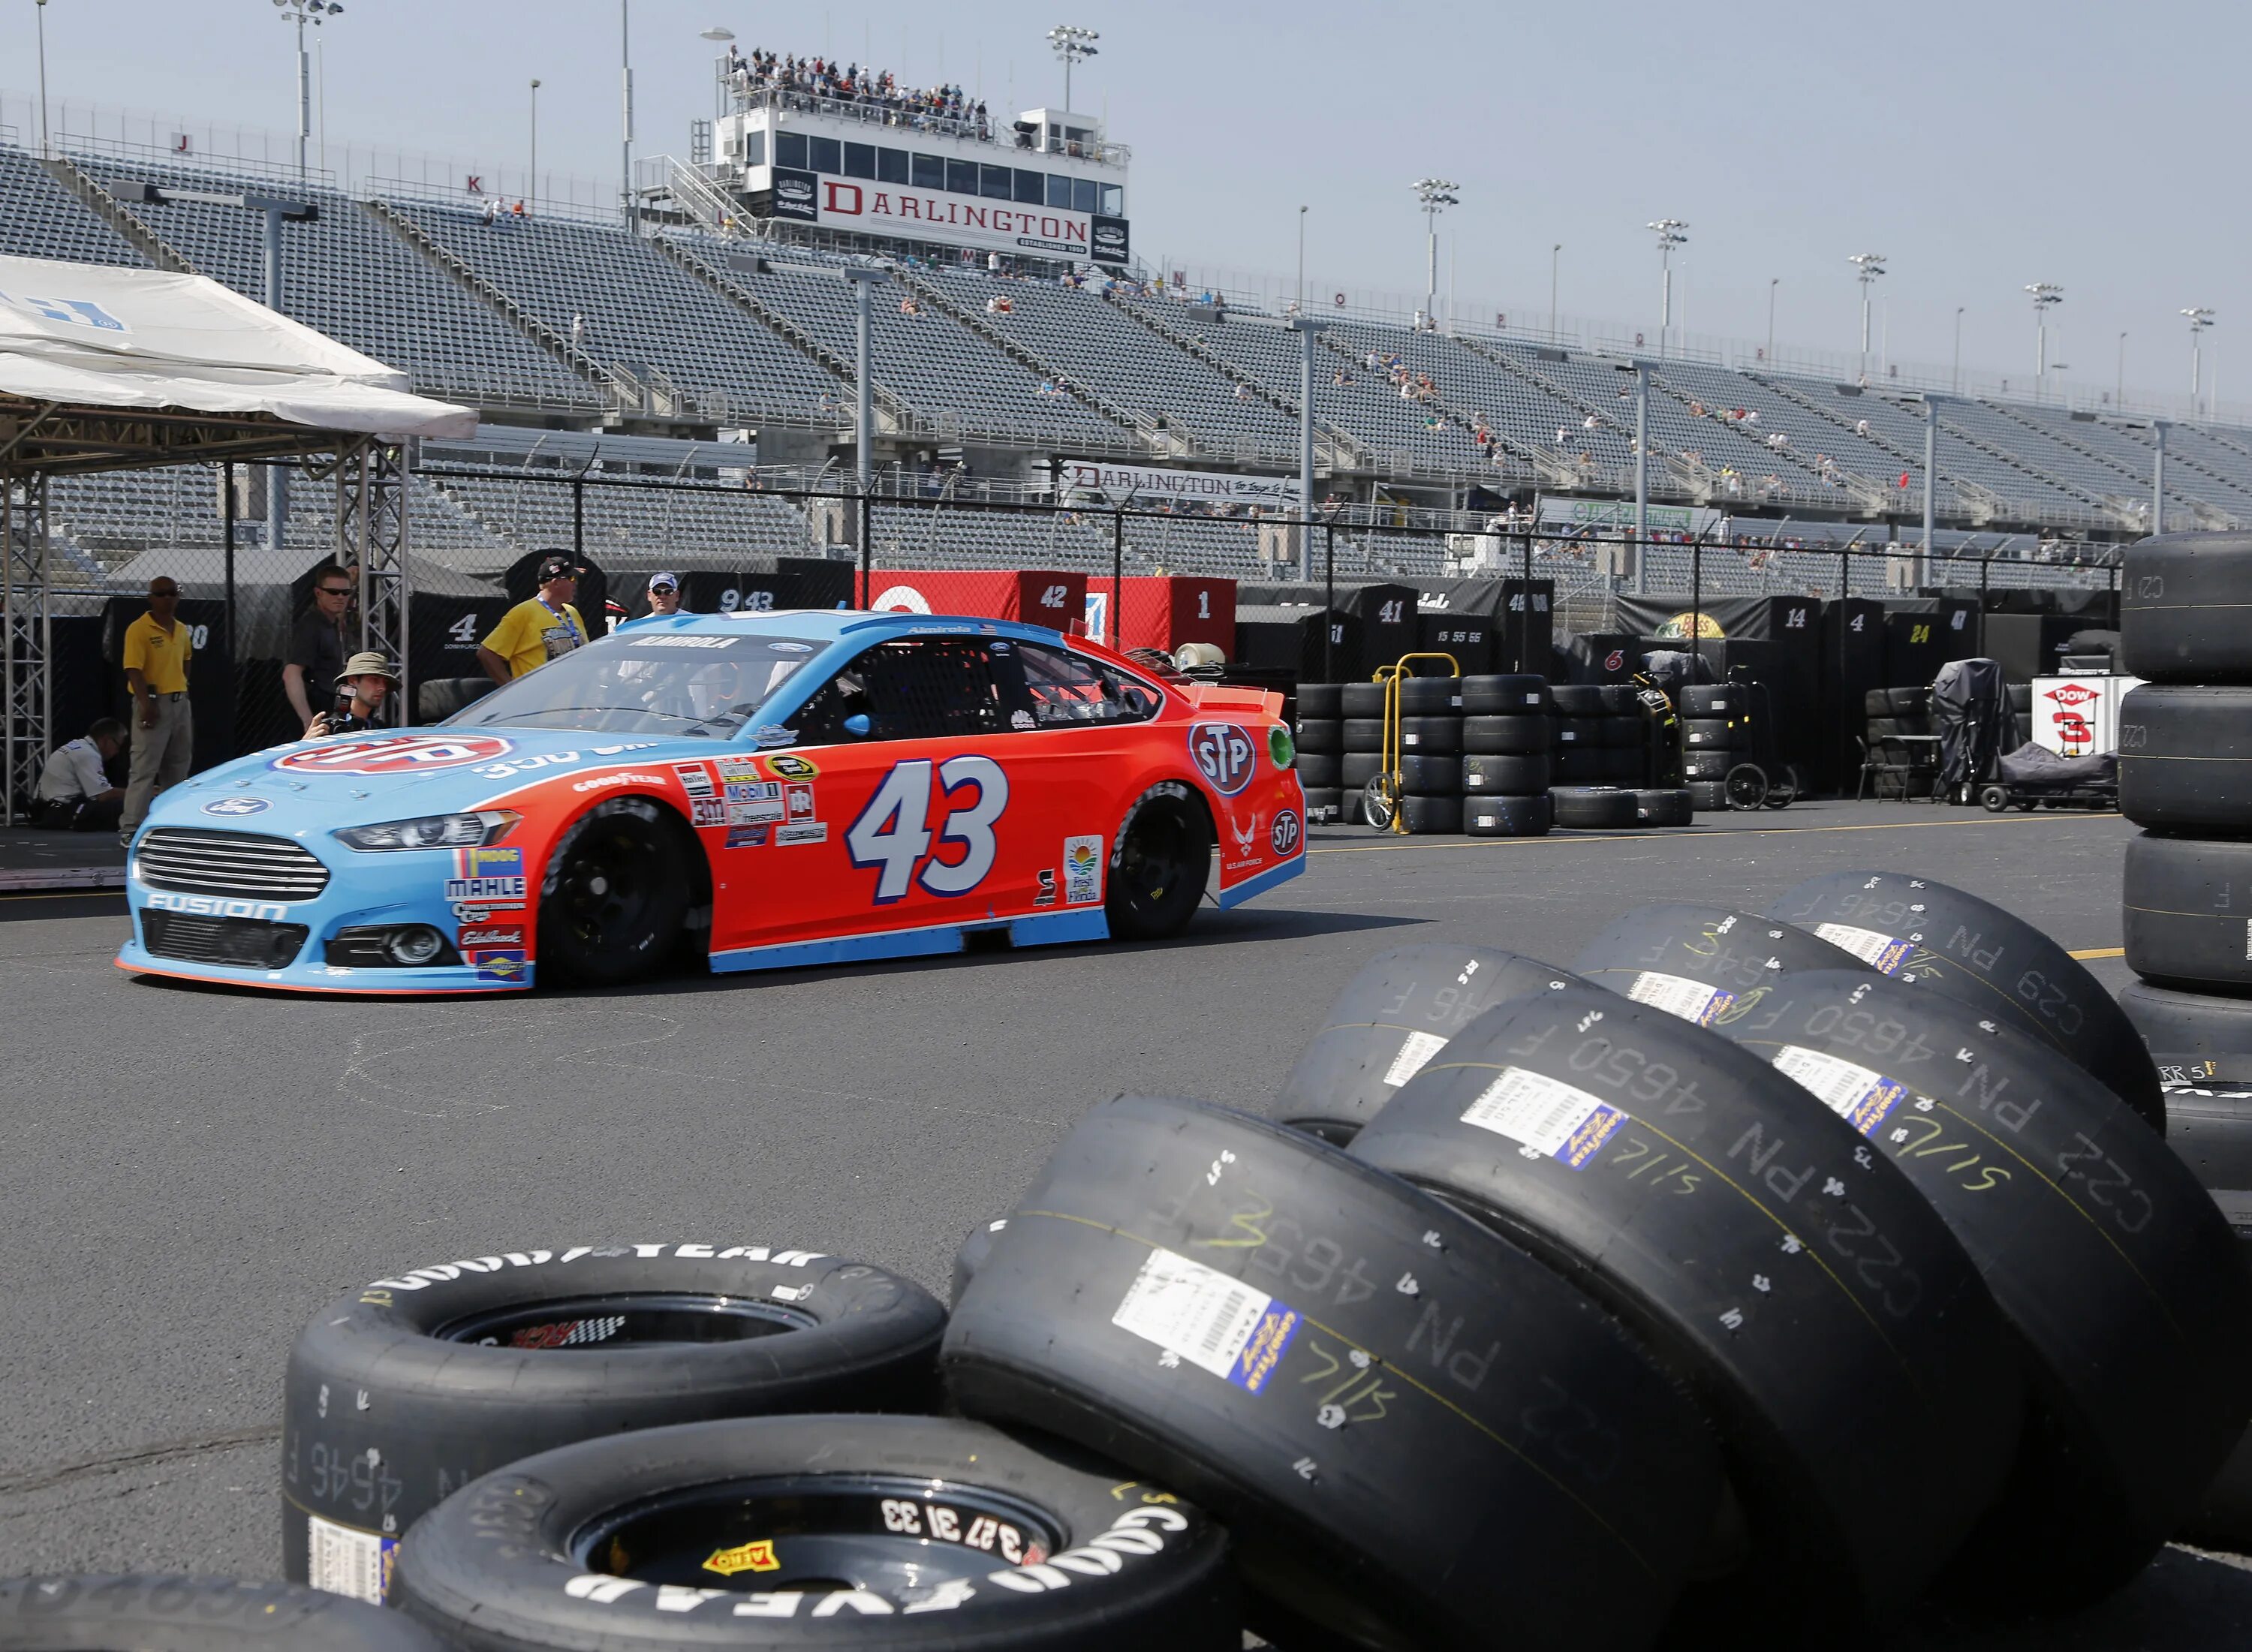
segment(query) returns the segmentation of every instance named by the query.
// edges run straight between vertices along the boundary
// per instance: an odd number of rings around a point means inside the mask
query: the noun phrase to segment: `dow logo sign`
[[[1247,731],[1230,724],[1200,723],[1192,726],[1188,736],[1190,753],[1200,773],[1221,795],[1233,796],[1243,790],[1255,773],[1256,748]]]

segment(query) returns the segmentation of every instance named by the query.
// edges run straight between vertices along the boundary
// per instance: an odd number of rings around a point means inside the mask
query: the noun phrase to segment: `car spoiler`
[[[1199,710],[1242,711],[1280,720],[1283,711],[1284,696],[1277,691],[1197,682],[1176,685]]]

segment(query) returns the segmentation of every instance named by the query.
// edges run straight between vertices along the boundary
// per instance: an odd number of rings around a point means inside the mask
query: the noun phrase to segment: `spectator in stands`
[[[1858,420],[1854,427],[1856,434],[1864,438],[1869,437],[1871,429],[1870,423],[1867,418],[1864,417]]]
[[[1240,403],[1247,403],[1253,399],[1253,393],[1248,384],[1239,381],[1234,387],[1234,399]]]
[[[538,569],[538,593],[511,608],[476,650],[480,665],[495,682],[504,684],[586,643],[589,639],[584,622],[573,604],[579,571],[563,552],[547,553]]]
[[[1556,446],[1560,447],[1567,446],[1571,436],[1567,427],[1560,426],[1556,431],[1554,440]]]
[[[572,317],[570,330],[570,340],[572,347],[575,351],[584,348],[587,333],[587,328],[583,315],[574,312]]]
[[[126,726],[115,718],[96,718],[85,735],[65,743],[50,754],[41,772],[36,788],[37,824],[44,829],[84,831],[114,829],[118,826],[126,791],[111,784],[104,767],[126,746]]]
[[[314,690],[335,684],[342,673],[346,652],[345,632],[358,580],[351,570],[340,566],[323,567],[316,578],[313,593],[314,607],[295,622],[283,671],[283,691],[301,727],[314,718]]]
[[[379,652],[364,651],[351,656],[336,681],[336,705],[310,719],[305,730],[305,739],[316,739],[329,735],[365,732],[384,725],[386,704],[399,684],[397,671]]]
[[[188,676],[194,649],[189,629],[177,620],[178,587],[173,580],[160,575],[149,582],[148,612],[128,626],[123,637],[122,659],[127,684],[136,704],[137,732],[132,744],[131,767],[121,818],[121,840],[129,843],[144,819],[154,796],[186,778],[192,761],[192,711],[187,699]]]
[[[920,306],[914,295],[911,292],[901,300],[899,309],[901,315],[908,317],[919,316],[921,313]]]
[[[1598,420],[1594,413],[1590,413],[1582,419],[1582,429],[1591,433],[1598,428]]]

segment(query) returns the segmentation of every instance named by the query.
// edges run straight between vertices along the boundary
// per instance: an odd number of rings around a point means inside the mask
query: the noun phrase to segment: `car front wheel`
[[[592,984],[615,984],[643,975],[671,953],[680,935],[691,894],[675,832],[662,809],[644,797],[608,799],[575,822],[549,858],[542,887],[538,934],[541,973]]]

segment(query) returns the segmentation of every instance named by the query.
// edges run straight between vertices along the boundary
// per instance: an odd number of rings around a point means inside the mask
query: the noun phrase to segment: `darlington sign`
[[[954,245],[1057,255],[1081,260],[1123,264],[1131,256],[1128,220],[826,177],[810,172],[777,168],[773,172],[772,211],[775,217],[866,234],[935,241]]]
[[[1145,505],[1160,503],[1233,503],[1296,508],[1301,497],[1296,479],[1142,467],[1071,460],[1056,460],[1059,485],[1065,492],[1104,494],[1114,503]]]

